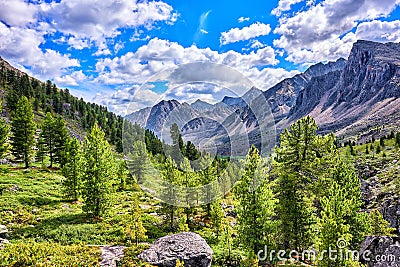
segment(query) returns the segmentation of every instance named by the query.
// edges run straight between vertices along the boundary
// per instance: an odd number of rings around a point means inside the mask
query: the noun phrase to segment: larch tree
[[[139,140],[133,141],[131,153],[128,154],[127,166],[132,175],[136,178],[136,182],[140,184],[144,178],[144,177],[149,169],[151,164],[148,153],[147,154],[146,144]]]
[[[35,142],[34,135],[36,130],[36,126],[34,122],[34,116],[31,104],[28,99],[23,95],[17,103],[15,110],[11,112],[11,130],[12,134],[10,139],[12,148],[12,153],[16,161],[22,161],[25,165],[25,169],[29,167],[32,157],[33,153],[33,149]]]
[[[54,141],[55,143],[55,132],[54,125],[55,127],[54,119],[51,113],[47,111],[41,130],[40,136],[43,140],[46,148],[46,152],[48,153],[50,161],[50,168],[53,167],[54,158],[55,146]]]
[[[83,184],[82,191],[82,195],[84,199],[84,203],[83,210],[86,212],[95,216],[99,216],[103,214],[108,207],[109,201],[109,195],[113,188],[113,181],[115,174],[115,160],[110,146],[108,142],[105,138],[104,132],[103,132],[96,123],[87,135],[83,144],[82,165],[82,180]]]
[[[65,163],[62,169],[62,173],[65,178],[63,182],[64,191],[67,197],[77,201],[81,188],[81,175],[82,177],[81,168],[81,163],[82,158],[80,142],[76,138],[72,138],[67,141],[65,148]]]
[[[170,231],[174,232],[176,228],[175,217],[179,210],[178,206],[179,202],[178,200],[181,192],[178,192],[177,188],[179,175],[179,172],[176,164],[170,156],[168,156],[165,161],[162,165],[161,173],[163,178],[162,183],[161,196],[163,201],[162,206],[162,212],[165,214],[170,226]]]
[[[68,132],[67,130],[65,121],[62,116],[57,116],[54,120],[54,127],[53,125],[54,132],[54,161],[59,164],[61,168],[64,166],[65,162],[65,150],[66,144],[69,138]]]
[[[145,226],[143,226],[142,219],[142,215],[143,213],[139,205],[139,198],[140,197],[136,196],[133,200],[132,206],[128,214],[128,222],[126,228],[127,233],[131,240],[133,240],[137,246],[139,243],[139,241],[143,241],[147,239]]]
[[[6,121],[2,118],[0,118],[0,158],[3,158],[4,154],[8,151],[9,147],[9,145],[7,142],[7,141],[9,134],[10,129],[9,125],[7,125]],[[2,109],[2,104],[0,100],[0,113]]]
[[[294,249],[300,251],[306,249],[312,244],[315,234],[312,227],[315,223],[316,207],[312,204],[316,194],[319,194],[319,180],[324,178],[327,170],[335,164],[333,154],[335,148],[333,135],[325,136],[318,136],[316,133],[318,127],[312,117],[308,116],[299,120],[293,124],[280,135],[280,146],[276,148],[276,155],[273,164],[273,170],[277,180],[276,190],[279,201],[277,208],[280,223],[279,230],[282,238],[281,242],[285,249]]]
[[[260,157],[258,149],[253,144],[249,151],[244,164],[244,170],[242,178],[235,187],[235,197],[239,200],[240,204],[238,208],[238,218],[237,222],[238,226],[239,239],[241,243],[253,257],[266,246],[269,248],[275,248],[276,221],[274,220],[277,201],[273,193],[271,183],[268,179],[267,169],[265,165],[265,161]]]

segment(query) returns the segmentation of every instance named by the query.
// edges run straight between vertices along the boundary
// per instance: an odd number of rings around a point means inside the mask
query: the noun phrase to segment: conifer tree
[[[25,169],[29,167],[33,153],[33,147],[35,142],[34,137],[36,126],[33,120],[34,116],[31,105],[28,99],[23,95],[17,103],[16,109],[11,114],[11,130],[12,134],[10,139],[12,147],[12,153],[16,161],[22,161],[25,165]]]
[[[369,215],[369,220],[371,224],[371,235],[388,236],[394,236],[394,231],[397,229],[390,227],[390,226],[389,222],[385,220],[379,210],[372,210]]]
[[[41,162],[43,165],[46,154],[46,149],[43,137],[41,136],[39,136],[36,146],[37,146],[37,149],[35,157],[36,162]]]
[[[276,159],[274,162],[274,171],[277,177],[277,190],[279,202],[277,209],[277,213],[279,214],[280,224],[279,230],[283,239],[282,241],[283,245],[286,249],[295,249],[299,251],[306,249],[312,244],[314,232],[312,230],[312,226],[315,221],[315,208],[312,204],[312,194],[318,194],[319,188],[315,185],[319,178],[323,177],[326,170],[335,163],[333,159],[332,154],[335,148],[333,135],[322,137],[316,135],[317,126],[313,118],[308,116],[301,119],[293,124],[280,135],[280,147],[276,148]]]
[[[238,210],[238,231],[241,244],[253,255],[257,255],[258,251],[264,249],[265,245],[271,248],[275,248],[275,239],[276,223],[273,219],[275,212],[274,212],[277,201],[272,191],[270,183],[267,178],[266,167],[263,160],[260,156],[257,148],[252,145],[246,158],[243,177],[238,183],[235,188],[235,195],[240,203]]]
[[[181,162],[183,161],[183,157],[185,154],[185,150],[184,143],[178,126],[176,123],[172,123],[170,130],[170,133],[172,141],[171,150],[171,154],[170,154],[173,160],[180,166]]]
[[[54,119],[51,113],[47,111],[45,119],[43,123],[41,131],[40,136],[43,140],[46,148],[46,152],[48,153],[50,160],[50,168],[53,167],[54,158],[55,146],[55,126]]]
[[[113,188],[113,179],[115,175],[115,162],[110,145],[106,139],[104,133],[96,123],[87,135],[83,144],[82,165],[82,178],[83,186],[82,195],[84,199],[84,203],[83,210],[88,213],[97,216],[102,215],[108,206],[109,199],[109,195]]]
[[[132,151],[128,156],[127,166],[132,175],[136,177],[136,182],[140,184],[150,167],[150,161],[149,156],[147,153],[146,147],[145,143],[139,140],[137,140],[133,142],[132,147]]]
[[[199,165],[201,170],[199,173],[200,177],[200,181],[202,185],[207,185],[205,188],[204,197],[203,195],[204,201],[207,203],[206,208],[208,218],[210,216],[211,206],[211,201],[212,197],[219,194],[218,190],[220,189],[216,188],[210,183],[214,181],[217,179],[217,162],[213,159],[209,153],[206,152],[201,156]]]
[[[65,152],[64,154],[66,144],[69,138],[70,138],[68,134],[66,126],[65,121],[62,116],[57,116],[54,120],[53,133],[54,131],[54,161],[59,164],[61,168],[64,166],[66,160],[65,157]]]
[[[6,122],[3,118],[0,118],[0,158],[2,158],[9,148],[7,141],[10,129]],[[0,100],[0,113],[2,110],[2,104]]]
[[[147,238],[146,234],[146,230],[142,222],[142,211],[139,205],[139,200],[137,196],[133,199],[132,207],[129,211],[128,217],[127,232],[127,233],[131,240],[134,240],[136,247],[139,243],[139,241],[143,241]]]
[[[189,226],[190,218],[190,216],[193,211],[193,206],[198,203],[198,195],[194,187],[198,186],[198,177],[196,177],[196,174],[192,168],[190,164],[190,161],[186,158],[184,158],[180,166],[181,172],[180,185],[181,185],[186,188],[185,197],[185,204],[186,222]]]
[[[176,164],[169,155],[162,166],[162,170],[161,172],[163,177],[162,188],[161,196],[164,201],[161,205],[162,205],[162,211],[166,216],[169,223],[170,229],[172,232],[176,229],[175,216],[179,210],[178,206],[178,200],[180,192],[177,191],[176,187],[170,185],[178,185],[178,179],[179,175]]]
[[[81,162],[82,158],[81,153],[81,147],[79,142],[76,138],[72,138],[67,141],[65,148],[65,164],[62,169],[62,173],[65,178],[63,183],[65,195],[73,200],[77,200],[81,189],[81,175],[82,177],[81,168]]]

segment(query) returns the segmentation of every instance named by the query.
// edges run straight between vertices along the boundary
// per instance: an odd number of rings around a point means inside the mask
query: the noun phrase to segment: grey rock
[[[118,262],[124,257],[124,251],[125,247],[123,246],[102,246],[101,249],[102,254],[101,255],[101,260],[98,264],[102,267],[116,267],[118,266]]]
[[[184,262],[185,266],[196,267],[210,267],[211,265],[213,252],[210,247],[200,235],[192,232],[184,232],[181,233],[163,237],[156,240],[152,246],[137,256],[139,258],[153,265],[161,267],[174,267],[178,259]]]
[[[400,261],[399,263],[400,255],[400,237],[374,236],[369,236],[364,239],[361,245],[360,252],[360,257],[359,259],[361,263],[365,264],[370,267],[389,267],[400,266]]]

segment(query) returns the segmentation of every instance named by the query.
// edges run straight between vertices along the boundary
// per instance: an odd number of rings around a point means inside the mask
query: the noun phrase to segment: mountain
[[[333,132],[342,140],[350,139],[360,142],[365,142],[373,136],[378,137],[400,126],[400,44],[394,43],[379,43],[360,40],[355,43],[347,60],[342,58],[334,62],[321,63],[311,66],[304,72],[283,80],[274,86],[263,92],[256,88],[252,88],[241,97],[224,97],[222,101],[212,106],[205,107],[204,103],[200,102],[190,108],[191,118],[186,121],[180,117],[182,135],[185,140],[189,140],[198,145],[206,143],[216,146],[218,151],[229,152],[225,144],[231,142],[228,137],[239,133],[241,140],[245,135],[252,144],[261,145],[261,134],[270,129],[271,120],[275,123],[274,127],[278,133],[300,118],[309,115],[315,118],[319,126],[319,132],[324,134]],[[145,125],[156,129],[162,120],[158,120],[155,124]],[[138,117],[148,109],[144,109],[136,113]],[[273,117],[269,116],[269,107]],[[266,101],[270,107],[264,106]],[[153,120],[150,115],[148,120]],[[161,108],[156,105],[155,109]]]
[[[400,44],[392,43],[379,43],[368,41],[359,41],[354,44],[345,67],[342,71],[329,73],[311,80],[304,89],[300,92],[296,102],[287,119],[287,124],[301,117],[310,114],[316,119],[322,133],[334,132],[340,136],[347,136],[358,137],[358,141],[363,142],[376,133],[376,129],[386,125],[385,130],[379,134],[385,134],[394,128],[399,127],[400,111]]]
[[[211,104],[206,102],[199,99],[197,100],[193,103],[192,102],[191,107],[195,109],[195,110],[202,111],[200,112],[206,111],[212,108],[214,106]]]
[[[251,87],[243,96],[239,97],[233,97],[225,96],[221,102],[229,106],[236,108],[240,108],[244,107],[250,103],[257,97],[261,94],[262,94],[262,91],[255,87]]]

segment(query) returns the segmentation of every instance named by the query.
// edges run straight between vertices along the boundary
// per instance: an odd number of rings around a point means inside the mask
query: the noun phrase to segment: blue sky
[[[168,0],[156,1],[108,0],[45,0],[0,0],[0,56],[39,79],[52,81],[62,88],[69,88],[73,94],[88,101],[106,105],[112,110],[120,114],[125,114],[128,103],[134,102],[135,109],[144,107],[159,99],[165,88],[165,81],[153,83],[153,88],[140,86],[158,73],[182,64],[201,61],[227,65],[251,80],[260,89],[265,90],[282,80],[306,69],[310,64],[335,60],[341,57],[347,58],[353,44],[358,38],[383,42],[400,42],[400,0],[275,0],[271,1],[205,0]],[[214,86],[198,87],[196,96],[211,103],[221,100],[221,89]],[[193,101],[193,86],[173,89],[180,101]]]

